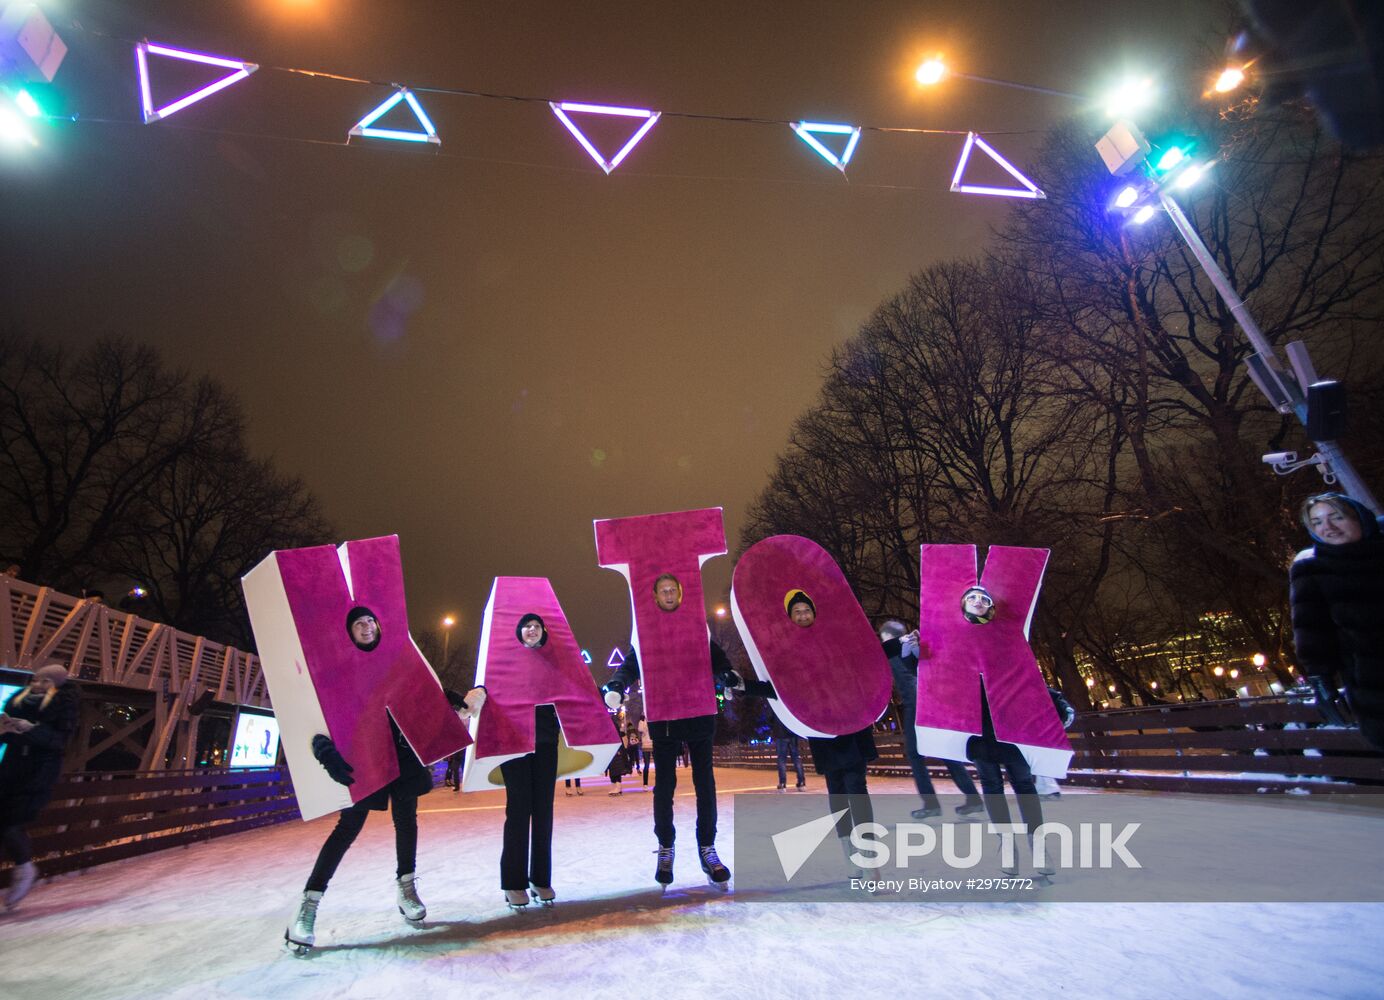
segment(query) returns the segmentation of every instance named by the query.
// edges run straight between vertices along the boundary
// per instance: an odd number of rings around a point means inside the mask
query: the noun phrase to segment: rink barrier
[[[1080,713],[1069,732],[1075,754],[1065,783],[1078,786],[1162,791],[1285,792],[1307,788],[1320,791],[1384,791],[1384,756],[1373,750],[1355,728],[1325,727],[1315,706],[1280,697],[1265,697]],[[716,763],[726,766],[777,769],[776,747],[772,743],[717,746]],[[899,733],[876,732],[875,739],[881,757],[868,768],[873,775],[900,777],[911,775]],[[929,774],[942,779],[949,777],[944,767],[929,759]],[[805,765],[810,765],[809,750],[804,740],[801,747]]]
[[[300,818],[287,769],[267,769],[124,772],[103,773],[81,772],[64,775],[56,786],[54,796],[32,827],[34,855],[43,875],[54,875]]]

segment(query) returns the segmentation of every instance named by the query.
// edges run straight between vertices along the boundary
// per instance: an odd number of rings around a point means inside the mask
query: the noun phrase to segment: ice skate
[[[532,883],[528,891],[530,896],[541,905],[547,907],[553,906],[556,898],[556,894],[552,888],[548,886],[534,886]]]
[[[284,935],[285,949],[299,958],[306,955],[312,950],[315,943],[315,919],[318,907],[323,895],[322,891],[305,890],[295,915]]]
[[[849,836],[838,837],[846,862],[847,876],[853,879],[866,880],[870,878],[869,874],[852,859],[855,849]]]
[[[516,911],[520,910],[528,906],[530,901],[527,893],[521,889],[504,889],[503,893],[507,905],[511,910]]]
[[[31,890],[37,874],[37,869],[34,861],[28,861],[13,867],[11,885],[5,899],[6,909],[13,909],[24,899]]]
[[[1028,838],[1028,844],[1033,864],[1033,870],[1040,880],[1047,879],[1047,884],[1051,884],[1051,876],[1055,875],[1057,870],[1051,859],[1050,854],[1044,857],[1041,863],[1034,852],[1034,837],[1030,834]]]
[[[427,914],[426,906],[421,900],[418,894],[416,884],[416,876],[413,872],[398,877],[396,884],[397,892],[397,904],[400,912],[408,921],[419,921],[424,919]]]
[[[656,882],[665,890],[673,881],[674,849],[672,846],[658,848],[656,852],[658,856],[655,877]]]
[[[701,867],[707,878],[709,884],[723,892],[728,891],[732,872],[721,862],[713,845],[698,847]]]

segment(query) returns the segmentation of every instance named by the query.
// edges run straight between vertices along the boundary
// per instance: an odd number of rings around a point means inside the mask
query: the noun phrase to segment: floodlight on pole
[[[1185,154],[1168,174],[1147,170],[1158,199],[1192,254],[1240,326],[1254,351],[1246,360],[1247,373],[1278,413],[1295,415],[1308,431],[1326,437],[1335,431],[1320,428],[1309,416],[1308,396],[1316,377],[1303,345],[1289,345],[1288,352],[1296,377],[1286,371],[1228,278],[1168,189],[1172,187],[1191,187],[1212,165],[1186,162]],[[1095,145],[1111,173],[1119,177],[1141,164],[1146,165],[1151,145],[1134,123],[1121,120]],[[1382,508],[1335,440],[1313,439],[1319,453],[1305,464],[1315,464],[1329,484],[1339,481],[1342,490],[1375,511]],[[1138,208],[1130,222],[1141,224],[1152,218],[1156,210],[1149,203]],[[1126,205],[1119,205],[1123,190],[1115,202],[1123,211],[1137,204],[1137,198]]]

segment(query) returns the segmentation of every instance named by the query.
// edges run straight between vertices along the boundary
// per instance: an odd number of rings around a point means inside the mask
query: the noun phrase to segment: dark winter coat
[[[48,801],[61,771],[66,743],[78,727],[80,692],[78,684],[70,680],[55,689],[45,705],[43,696],[24,697],[28,688],[15,693],[3,707],[7,715],[36,723],[27,733],[7,733],[0,736],[0,744],[5,746],[4,758],[0,762],[0,828],[23,825],[33,821]]]
[[[376,810],[384,810],[389,807],[390,797],[418,797],[431,791],[433,784],[433,774],[431,769],[423,764],[414,752],[391,716],[389,721],[395,745],[400,774],[392,782],[358,802],[356,806]]]
[[[634,769],[633,754],[629,748],[622,744],[615,752],[607,769],[607,774],[613,782],[617,782],[627,774],[631,773]]]
[[[713,714],[682,719],[648,722],[648,729],[651,740],[674,740],[681,741],[705,739],[714,736],[717,716]],[[602,690],[616,690],[622,694],[641,676],[636,651],[630,647],[622,664],[613,674]],[[730,661],[718,643],[709,639],[711,672],[715,681],[724,685],[724,678],[733,671]]]
[[[873,726],[868,726],[854,733],[833,737],[809,737],[808,741],[815,770],[821,775],[830,771],[853,770],[864,771],[868,763],[877,759],[879,755],[873,737]],[[746,677],[744,683],[746,695],[769,698],[778,698],[771,682]]]
[[[1290,597],[1295,645],[1299,662],[1307,676],[1338,677],[1359,720],[1363,734],[1375,745],[1384,748],[1384,537],[1376,532],[1358,541],[1339,545],[1320,543],[1299,553],[1290,570]]]

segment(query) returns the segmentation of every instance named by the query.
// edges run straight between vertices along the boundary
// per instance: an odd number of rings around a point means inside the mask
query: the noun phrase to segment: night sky
[[[1122,69],[1215,58],[1225,15],[1215,3],[1084,2],[673,2],[282,0],[80,3],[43,5],[82,24],[55,84],[84,122],[45,134],[40,154],[0,165],[3,310],[12,328],[67,344],[118,333],[158,346],[173,364],[221,379],[245,404],[252,448],[307,481],[344,538],[400,535],[414,629],[433,628],[447,610],[461,618],[454,640],[473,642],[494,575],[549,576],[581,642],[601,660],[631,628],[624,579],[595,565],[592,519],[723,505],[730,548],[796,417],[813,402],[827,355],[921,265],[979,251],[1006,204],[947,192],[962,137],[865,133],[845,179],[784,127],[665,117],[612,176],[604,176],[543,104],[420,94],[444,141],[440,152],[407,143],[340,142],[389,89],[276,72],[271,66],[315,69],[381,81],[696,113],[923,128],[1016,131],[990,140],[1020,164],[1060,117],[1086,111],[1073,101],[955,79],[924,93],[910,79],[919,58],[940,49],[964,72],[1091,94]],[[141,126],[130,39],[142,38],[260,62],[261,72],[159,124]],[[726,592],[732,566],[728,556],[706,565],[708,600]],[[155,61],[156,85],[176,97],[181,68]]]

